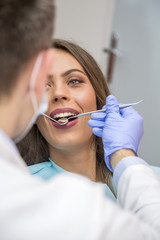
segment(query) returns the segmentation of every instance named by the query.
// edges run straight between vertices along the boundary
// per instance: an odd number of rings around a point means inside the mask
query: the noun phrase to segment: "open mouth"
[[[54,119],[59,122],[62,123],[69,123],[67,122],[72,121],[76,118],[76,114],[70,112],[66,112],[64,113],[59,113],[54,115],[53,118]]]

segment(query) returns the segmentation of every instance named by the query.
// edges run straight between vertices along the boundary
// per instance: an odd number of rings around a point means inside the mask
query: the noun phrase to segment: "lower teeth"
[[[58,122],[63,123],[68,122],[68,119],[66,118],[62,118],[58,120]]]

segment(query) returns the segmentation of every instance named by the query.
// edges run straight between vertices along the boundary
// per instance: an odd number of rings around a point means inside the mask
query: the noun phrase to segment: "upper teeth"
[[[74,116],[75,114],[70,112],[66,112],[64,113],[60,113],[53,116],[53,118],[61,118],[65,117]]]

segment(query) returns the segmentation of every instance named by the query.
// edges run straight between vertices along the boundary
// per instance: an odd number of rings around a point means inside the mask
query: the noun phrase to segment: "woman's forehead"
[[[50,73],[54,74],[54,73],[58,72],[60,73],[68,71],[71,69],[76,69],[80,71],[85,73],[85,72],[82,66],[77,60],[74,56],[67,52],[62,50],[56,49],[54,49],[54,58]]]

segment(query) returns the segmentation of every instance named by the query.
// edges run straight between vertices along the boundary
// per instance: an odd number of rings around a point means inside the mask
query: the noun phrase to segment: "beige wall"
[[[103,53],[103,49],[109,45],[112,20],[114,5],[114,0],[56,0],[57,13],[56,20],[56,26],[55,37],[62,38],[75,41],[88,50],[95,58],[101,66],[102,70],[104,70],[106,66],[106,54]]]

